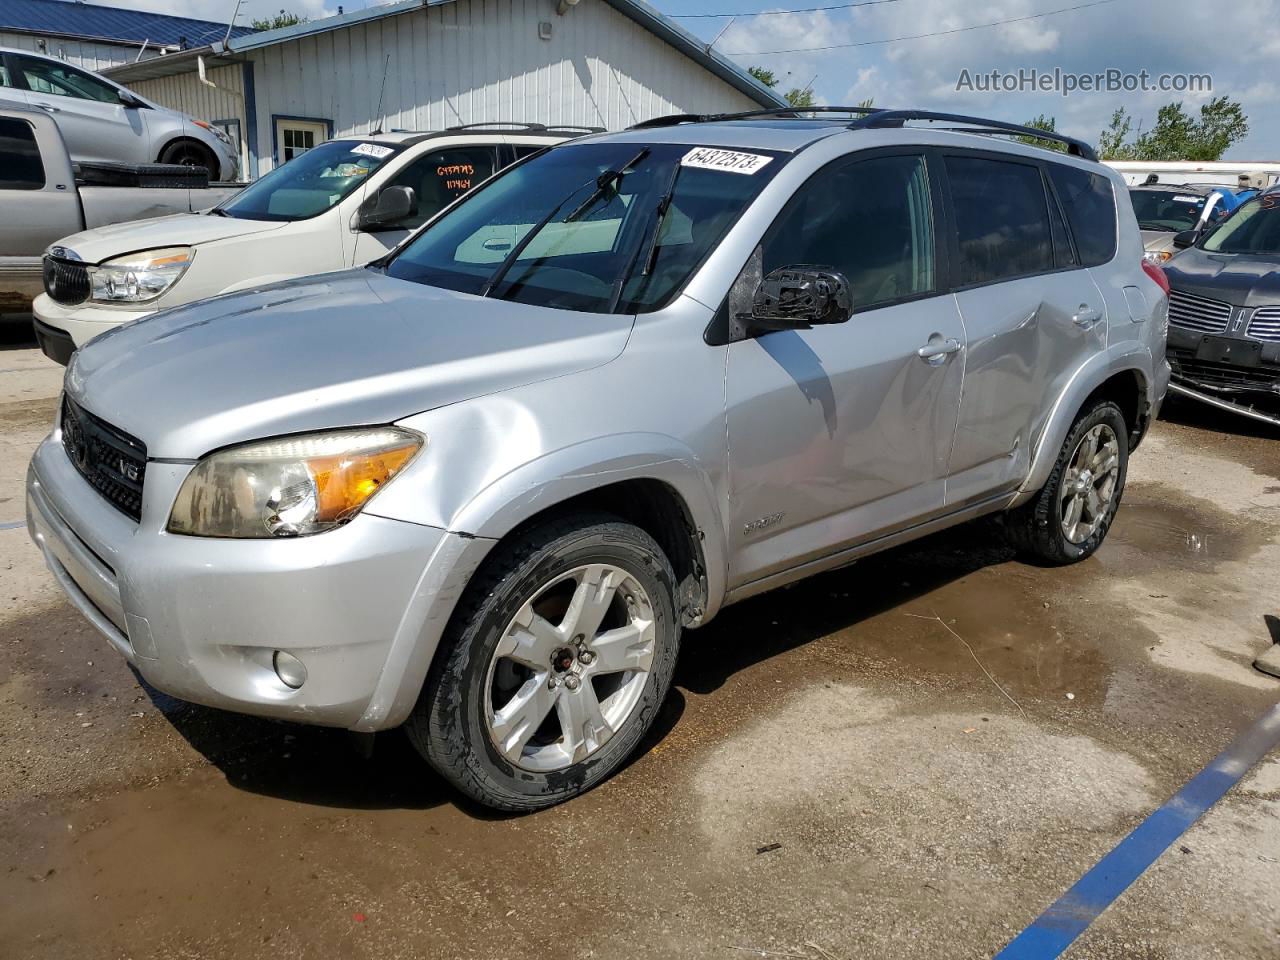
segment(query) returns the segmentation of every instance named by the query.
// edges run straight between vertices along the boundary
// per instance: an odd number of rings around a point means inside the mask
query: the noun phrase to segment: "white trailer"
[[[1197,162],[1193,161],[1167,162],[1124,161],[1106,161],[1108,165],[1122,174],[1129,186],[1143,184],[1154,173],[1160,183],[1177,184],[1208,184],[1225,186],[1234,188],[1241,185],[1240,177],[1244,175],[1250,178],[1244,185],[1260,188],[1270,186],[1280,180],[1280,163]]]

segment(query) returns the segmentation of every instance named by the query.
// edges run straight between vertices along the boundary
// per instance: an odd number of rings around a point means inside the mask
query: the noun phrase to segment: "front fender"
[[[1157,379],[1153,374],[1155,361],[1149,348],[1135,341],[1127,341],[1092,356],[1081,366],[1057,398],[1044,428],[1036,443],[1028,476],[1018,491],[1010,506],[1015,506],[1028,500],[1046,484],[1062,446],[1081,409],[1091,394],[1113,376],[1126,372],[1138,373],[1144,385],[1146,401],[1153,412],[1158,407]]]

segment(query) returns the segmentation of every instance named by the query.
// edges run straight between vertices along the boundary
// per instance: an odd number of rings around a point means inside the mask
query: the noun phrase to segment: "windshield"
[[[644,312],[667,304],[785,161],[778,154],[759,151],[748,153],[685,145],[618,142],[558,147],[508,170],[434,222],[399,252],[386,269],[391,276],[448,289],[545,306],[588,312]]]
[[[1151,230],[1180,231],[1193,228],[1197,223],[1208,197],[1192,193],[1180,192],[1175,188],[1166,191],[1143,189],[1130,191],[1132,203],[1140,228]]]
[[[1280,195],[1265,195],[1248,201],[1203,241],[1202,248],[1210,252],[1232,254],[1280,254]]]
[[[295,221],[316,216],[338,203],[364,182],[370,174],[401,150],[402,146],[347,140],[338,140],[324,143],[301,154],[270,172],[247,187],[213,212],[234,218],[273,221]]]

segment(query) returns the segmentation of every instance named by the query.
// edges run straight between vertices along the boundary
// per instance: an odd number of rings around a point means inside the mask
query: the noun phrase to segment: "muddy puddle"
[[[1182,498],[1156,484],[1144,484],[1137,489],[1128,491],[1100,556],[1104,561],[1120,553],[1124,560],[1137,562],[1144,566],[1169,564],[1211,567],[1219,562],[1245,559],[1272,539],[1272,530],[1264,524],[1255,523],[1216,508],[1209,500],[1191,506]]]

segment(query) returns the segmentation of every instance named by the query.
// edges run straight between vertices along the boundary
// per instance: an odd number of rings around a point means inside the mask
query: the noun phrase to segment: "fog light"
[[[278,677],[285,685],[293,689],[298,689],[304,684],[307,678],[307,672],[305,666],[295,655],[282,651],[275,651],[273,658],[273,666]]]

